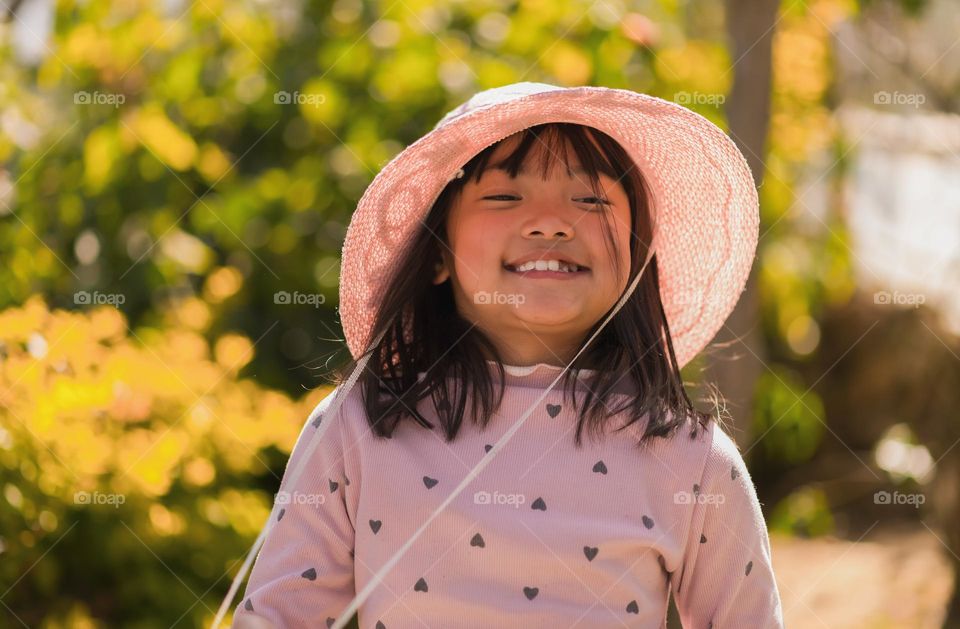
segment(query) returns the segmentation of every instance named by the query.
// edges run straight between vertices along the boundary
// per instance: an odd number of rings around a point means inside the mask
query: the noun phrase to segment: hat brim
[[[355,359],[368,349],[374,317],[405,246],[411,242],[441,191],[456,171],[485,148],[527,127],[550,122],[576,123],[599,129],[618,141],[631,156],[649,184],[656,221],[654,244],[658,267],[660,291],[679,366],[685,365],[713,339],[735,306],[747,282],[758,242],[759,208],[757,191],[747,161],[731,139],[712,122],[687,108],[659,98],[622,89],[589,86],[544,91],[485,106],[454,116],[404,149],[379,172],[363,194],[351,220],[343,244],[340,283],[340,317],[349,350]]]

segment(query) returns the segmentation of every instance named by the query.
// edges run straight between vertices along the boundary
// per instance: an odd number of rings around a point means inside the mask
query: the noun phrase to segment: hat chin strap
[[[572,365],[632,295],[653,255],[655,249],[651,244],[644,264],[613,309],[599,327],[538,398],[504,434],[493,446],[488,455],[483,457],[446,499],[442,502],[420,527],[377,572],[366,586],[354,598],[332,625],[331,629],[343,629],[360,607],[434,519],[471,483],[509,441]],[[228,592],[220,607],[212,625],[212,629],[219,629],[221,623],[266,536],[276,521],[273,513],[279,504],[275,501],[271,514],[247,555]],[[373,343],[371,347],[358,362],[357,366],[345,382],[345,387],[334,392],[335,397],[325,415],[335,417],[342,403],[346,399],[385,333],[384,329]],[[287,486],[295,486],[306,464],[326,430],[334,422],[321,422],[308,443],[308,453],[301,457],[291,474]],[[306,420],[304,428],[315,419],[315,411]]]

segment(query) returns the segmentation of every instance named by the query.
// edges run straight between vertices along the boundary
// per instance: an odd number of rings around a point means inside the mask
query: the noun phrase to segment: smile
[[[532,261],[524,263],[515,267],[504,264],[503,268],[507,271],[525,278],[534,279],[574,279],[585,275],[590,272],[588,268],[575,265],[559,262],[555,260],[547,261]]]

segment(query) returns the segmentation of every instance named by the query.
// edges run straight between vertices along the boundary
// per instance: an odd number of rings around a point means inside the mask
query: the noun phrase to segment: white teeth
[[[544,270],[567,272],[575,272],[580,268],[575,265],[571,265],[555,260],[539,260],[535,261],[528,261],[514,268],[518,272],[524,272],[533,270],[546,271]]]

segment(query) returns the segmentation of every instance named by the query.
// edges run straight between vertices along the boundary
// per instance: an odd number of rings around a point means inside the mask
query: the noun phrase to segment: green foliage
[[[822,437],[824,422],[823,406],[817,394],[809,390],[791,374],[781,369],[762,374],[757,385],[754,406],[754,419],[753,430],[758,446],[768,459],[780,461],[784,467],[795,465],[809,459],[815,451]]]
[[[768,526],[770,530],[807,537],[812,537],[834,533],[834,521],[826,495],[820,488],[805,486],[792,493],[786,498],[778,503],[768,520]]]

